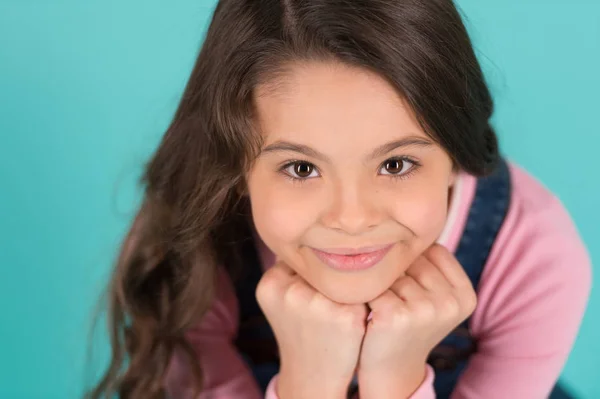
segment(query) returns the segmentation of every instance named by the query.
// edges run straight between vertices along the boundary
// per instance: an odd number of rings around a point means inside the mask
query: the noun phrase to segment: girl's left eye
[[[282,169],[289,178],[297,180],[302,180],[320,176],[316,168],[312,163],[301,161],[296,161],[286,164]]]
[[[402,177],[406,175],[410,172],[417,166],[418,166],[416,162],[403,158],[393,158],[385,161],[381,167],[382,175],[388,175],[394,177]]]

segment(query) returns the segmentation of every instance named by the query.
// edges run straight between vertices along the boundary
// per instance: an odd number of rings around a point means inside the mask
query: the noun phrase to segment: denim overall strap
[[[470,208],[465,228],[455,254],[456,258],[463,267],[476,291],[485,265],[494,242],[502,225],[510,204],[511,186],[509,169],[506,161],[502,160],[496,169],[490,176],[478,178],[474,199]],[[449,398],[460,376],[466,367],[470,355],[476,351],[476,343],[470,334],[469,325],[470,319],[467,319],[454,331],[445,338],[432,352],[428,360],[435,370],[435,375],[434,385],[437,399]]]
[[[467,220],[465,229],[455,255],[467,273],[474,287],[477,288],[483,269],[493,243],[505,217],[509,205],[510,193],[510,179],[507,165],[503,159],[494,173],[486,177],[478,179],[475,196]],[[256,301],[255,294],[256,287],[262,275],[262,271],[255,244],[250,233],[249,238],[244,244],[242,249],[244,258],[247,262],[246,274],[239,279],[236,289],[240,310],[240,327],[236,346],[244,358],[261,388],[265,391],[270,379],[278,372],[279,362],[275,338]],[[433,349],[428,361],[435,370],[436,376],[434,383],[437,398],[448,398],[461,374],[465,368],[469,357],[476,349],[475,343],[468,331],[468,319]]]

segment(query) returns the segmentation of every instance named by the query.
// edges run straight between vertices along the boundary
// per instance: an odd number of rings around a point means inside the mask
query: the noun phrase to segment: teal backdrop
[[[107,358],[106,336],[100,328],[95,336],[90,366],[86,368],[87,340],[93,312],[119,243],[140,197],[135,182],[143,164],[167,126],[181,94],[214,7],[215,0],[142,1],[88,0],[0,0],[0,398],[76,398]],[[570,211],[596,263],[600,261],[600,168],[598,115],[600,111],[600,0],[461,0],[460,4],[497,103],[494,119],[505,153],[530,171],[561,198]],[[600,399],[600,292],[594,290],[578,340],[561,378],[579,398]],[[600,281],[596,272],[594,286]]]

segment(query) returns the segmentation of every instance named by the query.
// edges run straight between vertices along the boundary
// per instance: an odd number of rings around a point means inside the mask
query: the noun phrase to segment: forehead
[[[412,110],[392,85],[378,75],[370,71],[338,63],[308,62],[289,65],[287,69],[275,79],[258,86],[255,91],[255,102],[257,110],[257,122],[266,141],[287,138],[315,140],[330,137],[341,139],[367,135],[375,141],[379,136],[387,140],[392,136],[399,138],[405,135],[426,137]]]

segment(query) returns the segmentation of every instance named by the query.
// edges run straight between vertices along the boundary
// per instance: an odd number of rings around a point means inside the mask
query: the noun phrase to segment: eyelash
[[[421,164],[417,161],[411,158],[405,156],[395,157],[387,159],[380,165],[379,170],[388,162],[393,161],[397,161],[408,162],[412,164],[411,168],[406,172],[402,174],[389,174],[383,175],[391,178],[394,180],[400,179],[401,180],[408,179],[420,168]],[[290,167],[299,164],[306,164],[310,165],[316,170],[316,166],[310,162],[302,160],[292,160],[283,165],[279,170],[280,174],[281,172],[285,178],[290,180],[295,183],[302,183],[308,180],[313,179],[312,177],[302,178],[293,176],[285,171]]]

